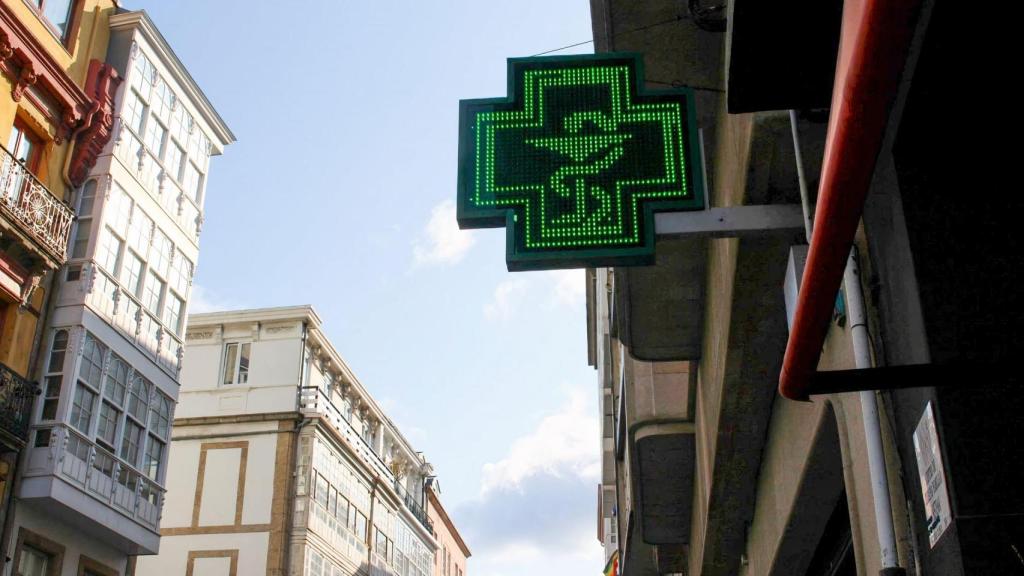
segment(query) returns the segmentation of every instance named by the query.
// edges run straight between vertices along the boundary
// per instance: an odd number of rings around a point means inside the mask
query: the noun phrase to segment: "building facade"
[[[43,389],[31,415],[28,443],[19,472],[13,517],[6,535],[13,555],[9,574],[37,575],[126,574],[131,556],[158,552],[170,429],[178,393],[185,317],[198,248],[209,156],[220,154],[234,137],[145,13],[94,9],[93,18],[103,18],[103,62],[94,60],[89,66],[88,87],[105,113],[82,131],[97,130],[104,136],[74,150],[89,162],[68,162],[67,175],[75,190],[70,200],[77,216],[69,231],[67,259],[56,278],[36,373]]]
[[[961,31],[972,29],[948,7],[932,2],[828,2],[783,6],[736,0],[721,5],[593,0],[591,6],[596,50],[643,53],[648,89],[688,85],[696,92],[710,207],[801,204],[801,187],[809,192],[807,225],[733,238],[659,237],[655,266],[589,270],[587,292],[589,361],[597,370],[602,416],[603,474],[598,497],[598,533],[608,557],[618,552],[620,575],[939,575],[1008,574],[1021,571],[1024,500],[1016,489],[1024,480],[1011,439],[1020,435],[1022,394],[1008,366],[1019,354],[1021,252],[1008,235],[1022,201],[998,195],[961,202],[957,191],[972,187],[969,173],[948,169],[966,162],[941,142],[974,140],[970,123],[956,124],[940,139],[932,129],[944,118],[942,79]],[[961,110],[985,107],[971,98]]]
[[[254,574],[328,576],[428,576],[433,574],[438,541],[427,510],[426,478],[433,476],[431,466],[405,439],[341,358],[321,329],[320,319],[310,306],[303,306],[192,315],[189,320],[187,356],[171,442],[167,498],[162,525],[163,538],[159,555],[138,558],[138,574],[195,574],[233,576]]]
[[[43,353],[44,324],[53,300],[56,275],[68,258],[68,244],[75,216],[73,206],[74,192],[96,161],[96,151],[109,141],[111,101],[117,82],[117,72],[105,63],[109,37],[108,19],[117,7],[114,0],[51,0],[31,1],[4,0],[0,5],[0,219],[0,527],[0,558],[6,559],[0,570],[4,575],[15,569],[17,552],[11,543],[12,505],[20,456],[30,437],[31,412],[39,388],[35,378]]]
[[[427,495],[427,513],[434,527],[438,546],[433,569],[432,576],[466,576],[467,559],[471,556],[471,552],[441,503],[439,485],[434,478],[429,478],[428,482]]]

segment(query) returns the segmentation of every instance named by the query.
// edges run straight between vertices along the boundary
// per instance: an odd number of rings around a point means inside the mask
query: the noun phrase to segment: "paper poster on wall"
[[[913,439],[925,510],[930,547],[934,547],[951,522],[951,511],[943,464],[932,406],[929,401],[915,430]]]

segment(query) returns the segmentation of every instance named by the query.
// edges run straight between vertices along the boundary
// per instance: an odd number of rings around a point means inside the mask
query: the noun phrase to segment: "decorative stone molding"
[[[54,140],[60,144],[77,129],[92,108],[93,102],[87,93],[77,86],[64,69],[25,25],[6,3],[0,3],[0,71],[8,77],[13,85],[11,95],[15,101],[20,101],[23,96],[34,97],[27,88],[31,86],[40,91],[57,103],[57,114],[51,113],[51,107],[43,105],[37,106],[54,127]]]
[[[116,70],[108,64],[95,59],[90,62],[86,85],[86,92],[93,100],[81,130],[77,137],[76,144],[69,166],[69,178],[73,186],[78,187],[84,182],[99,155],[110,140],[114,130],[114,98],[122,80]]]

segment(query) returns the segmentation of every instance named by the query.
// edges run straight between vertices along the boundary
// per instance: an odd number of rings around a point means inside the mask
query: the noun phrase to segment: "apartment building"
[[[598,536],[624,576],[657,574],[779,576],[1011,574],[1020,571],[1024,525],[1020,449],[1010,440],[1022,434],[1024,399],[1011,365],[1020,355],[1022,255],[1014,228],[1022,203],[1017,194],[963,192],[996,189],[1005,172],[991,162],[992,147],[949,147],[951,142],[986,142],[985,123],[963,119],[995,105],[997,90],[965,91],[955,107],[948,106],[949,71],[992,53],[980,15],[967,15],[935,2],[828,2],[781,5],[738,0],[721,3],[591,1],[596,52],[642,52],[648,89],[690,86],[696,93],[710,208],[782,205],[809,210],[796,224],[733,237],[663,235],[652,267],[589,269],[587,293],[589,361],[596,368],[603,420],[604,467],[598,502]]]
[[[163,538],[158,556],[138,557],[138,574],[239,576],[253,574],[328,576],[352,575],[383,576],[431,576],[434,572],[438,529],[429,517],[425,480],[434,476],[431,465],[402,435],[331,344],[313,307],[299,306],[190,315],[181,391],[171,439],[167,497],[161,529]]]
[[[109,34],[108,19],[117,6],[113,0],[35,0],[5,0],[0,3],[0,527],[0,558],[6,558],[0,573],[9,573],[13,552],[10,545],[11,505],[20,455],[29,438],[32,406],[39,389],[35,377],[40,357],[46,315],[53,298],[55,275],[68,258],[67,248],[74,221],[73,193],[96,161],[96,152],[109,141],[113,92],[120,78],[105,61]]]
[[[427,499],[427,513],[435,529],[435,534],[438,544],[438,550],[435,557],[433,576],[466,576],[467,560],[471,555],[470,550],[442,504],[441,499],[439,485],[435,478],[428,478],[426,491]]]
[[[89,129],[101,130],[107,139],[77,148],[90,162],[69,163],[67,175],[75,184],[72,204],[78,218],[68,227],[67,258],[54,284],[37,372],[42,389],[33,411],[7,538],[13,559],[9,573],[26,575],[126,574],[131,556],[158,552],[171,424],[178,395],[185,317],[198,250],[208,162],[235,138],[144,11],[97,10],[92,15],[103,18],[102,48],[105,64],[94,60],[88,70],[97,79],[89,86],[105,99],[106,113]]]

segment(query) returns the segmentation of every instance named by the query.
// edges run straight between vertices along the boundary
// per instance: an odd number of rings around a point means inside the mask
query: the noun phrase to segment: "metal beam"
[[[703,211],[685,212],[668,212],[655,214],[655,231],[658,238],[669,237],[704,236],[716,238],[745,237],[785,234],[803,234],[804,224],[801,206],[796,204],[784,205],[760,205],[711,208]]]

